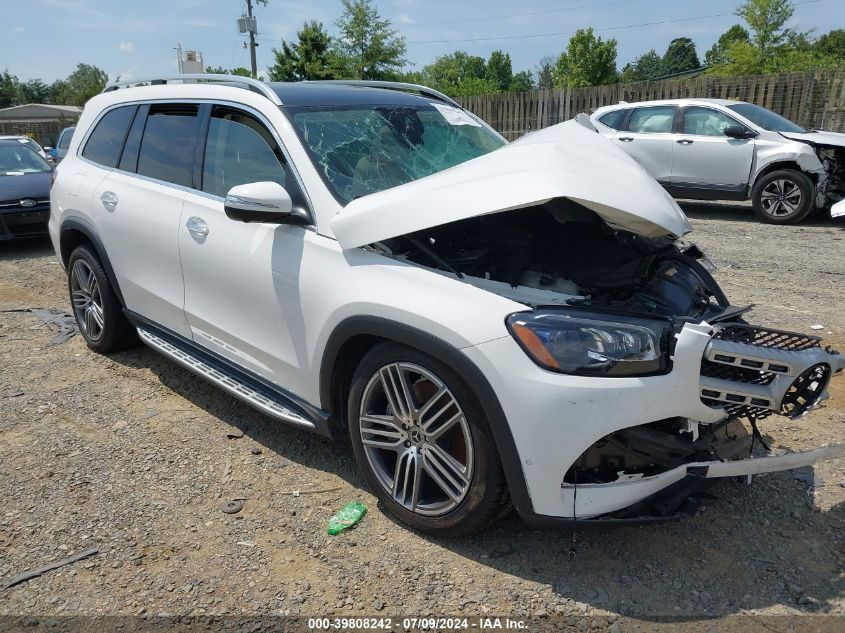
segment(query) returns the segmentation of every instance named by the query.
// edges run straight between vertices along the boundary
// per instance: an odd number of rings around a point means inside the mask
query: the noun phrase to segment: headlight
[[[568,374],[603,376],[643,376],[665,373],[668,368],[668,344],[671,325],[669,321],[599,313],[589,310],[553,310],[517,313],[510,315],[507,320],[509,330],[532,360],[545,369]]]

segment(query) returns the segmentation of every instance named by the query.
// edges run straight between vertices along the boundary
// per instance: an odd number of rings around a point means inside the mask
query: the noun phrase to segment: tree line
[[[341,0],[342,11],[335,23],[336,34],[332,35],[320,21],[306,21],[291,41],[282,40],[279,48],[273,48],[273,62],[265,74],[270,81],[291,81],[333,79],[393,80],[424,84],[455,97],[511,91],[520,92],[538,88],[547,89],[651,80],[696,70],[716,75],[746,75],[845,67],[845,29],[836,29],[817,37],[810,31],[800,31],[787,27],[796,9],[792,0],[743,0],[735,13],[745,23],[732,25],[700,59],[693,40],[687,37],[674,38],[662,55],[652,48],[618,70],[616,38],[603,39],[591,28],[577,30],[558,57],[544,56],[533,69],[514,72],[510,54],[497,49],[486,58],[461,51],[441,55],[418,70],[408,68],[406,41],[387,19],[382,18],[371,0]],[[82,105],[105,86],[108,74],[95,66],[81,64],[66,78],[48,85],[37,79],[21,82],[7,70],[0,74],[0,107],[28,103]],[[207,72],[251,75],[247,68],[228,69],[207,67]]]
[[[338,35],[332,36],[321,22],[307,21],[291,42],[283,41],[280,49],[273,48],[274,64],[267,69],[270,80],[287,81],[326,79],[383,79],[425,84],[453,96],[585,86],[651,80],[699,69],[710,74],[733,75],[804,71],[845,66],[845,29],[837,29],[816,38],[811,31],[797,31],[787,26],[795,11],[792,0],[744,0],[735,13],[746,23],[732,25],[700,59],[694,41],[688,37],[674,38],[662,55],[652,48],[619,70],[617,64],[617,39],[603,40],[592,28],[578,29],[558,56],[543,57],[533,69],[514,72],[510,55],[502,50],[494,50],[487,59],[460,50],[440,56],[420,70],[406,70],[405,43],[387,20],[382,19],[369,0],[342,0],[343,13],[336,23]]]
[[[42,103],[46,104],[83,106],[90,98],[101,92],[109,79],[106,72],[92,65],[80,63],[65,79],[60,79],[48,84],[37,78],[22,82],[7,69],[0,73],[0,108],[29,103]]]

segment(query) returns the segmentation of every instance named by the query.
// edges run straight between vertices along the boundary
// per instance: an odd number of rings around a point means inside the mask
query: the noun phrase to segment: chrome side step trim
[[[176,345],[143,326],[138,326],[137,331],[142,342],[196,374],[264,413],[280,420],[313,430],[316,428],[314,423],[287,406],[279,399],[275,399],[260,392],[238,378],[211,365],[189,350]]]

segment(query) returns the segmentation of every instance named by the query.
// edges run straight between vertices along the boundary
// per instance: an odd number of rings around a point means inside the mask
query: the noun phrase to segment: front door
[[[689,106],[682,109],[683,119],[681,131],[675,143],[671,181],[673,192],[678,196],[744,198],[754,157],[755,139],[738,139],[725,136],[724,131],[729,126],[745,127],[727,114],[712,108],[701,106]]]
[[[305,246],[313,233],[302,226],[239,222],[226,217],[223,199],[232,187],[250,182],[273,181],[285,187],[297,207],[304,204],[302,193],[290,169],[278,142],[267,126],[253,114],[228,106],[215,106],[211,112],[204,152],[200,190],[188,193],[184,203],[179,231],[179,242],[185,285],[185,311],[193,339],[199,345],[273,382],[297,392],[299,384],[299,368],[305,364],[305,336],[300,293],[300,268]]]

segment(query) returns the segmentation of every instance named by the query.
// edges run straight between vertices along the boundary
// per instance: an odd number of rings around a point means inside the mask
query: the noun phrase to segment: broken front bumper
[[[822,348],[817,338],[731,324],[701,324],[686,324],[676,335],[671,371],[667,375],[630,378],[595,378],[557,374],[536,367],[509,336],[463,350],[487,376],[499,397],[511,430],[530,498],[530,508],[516,507],[536,520],[570,517],[589,518],[613,513],[637,504],[687,478],[703,481],[716,478],[795,468],[845,454],[844,446],[827,447],[810,452],[740,460],[687,463],[651,476],[621,473],[616,480],[602,483],[566,483],[565,474],[586,450],[598,441],[618,431],[672,418],[688,419],[692,425],[713,425],[732,415],[752,415],[756,420],[778,412],[795,417],[806,413],[826,397],[826,388],[831,376],[845,368],[841,355]]]

